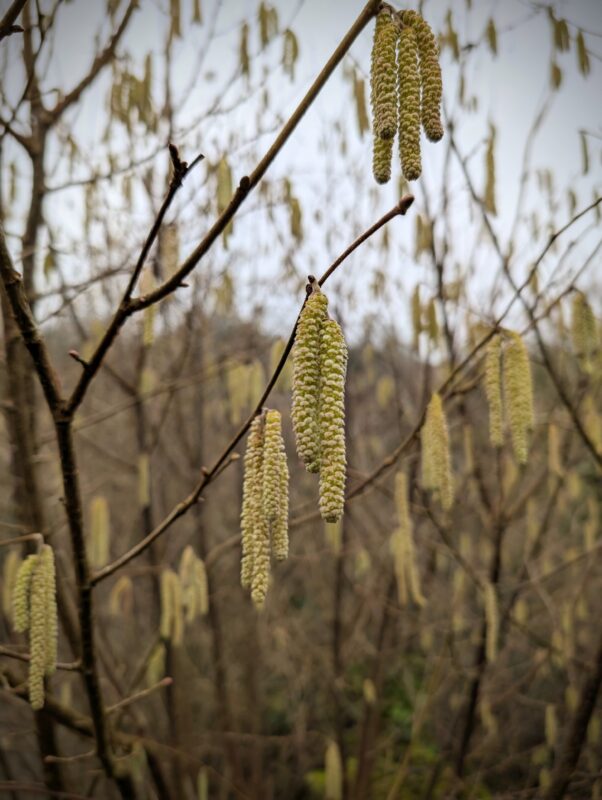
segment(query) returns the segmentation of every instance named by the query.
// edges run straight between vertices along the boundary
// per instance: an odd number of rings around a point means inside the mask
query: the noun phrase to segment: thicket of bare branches
[[[381,0],[371,0],[356,14],[343,3],[328,60],[308,74],[294,8],[264,4],[247,20],[228,3],[109,1],[86,69],[56,82],[56,51],[84,24],[86,3],[14,1],[0,17],[1,301],[0,553],[2,558],[0,774],[1,796],[180,798],[448,798],[597,797],[602,790],[602,638],[599,625],[602,440],[602,348],[600,344],[600,187],[592,173],[599,156],[595,132],[575,130],[570,184],[557,186],[553,163],[543,168],[534,156],[567,75],[586,82],[600,77],[595,37],[548,4],[528,3],[528,16],[501,27],[492,17],[475,37],[466,33],[477,10],[426,2],[421,10],[439,35],[444,83],[444,139],[423,149],[424,177],[410,186],[394,172],[395,190],[375,186],[370,171],[369,66],[352,51],[369,38]],[[318,278],[350,342],[346,395],[347,477],[345,515],[336,525],[321,522],[315,481],[298,460],[290,421],[291,351],[309,272]],[[290,556],[274,567],[266,605],[259,613],[240,586],[240,523],[245,435],[265,406],[281,410],[291,478]],[[484,119],[471,86],[477,56],[503,54],[527,23],[550,27],[550,81],[512,168],[520,164],[515,198],[505,198],[497,138],[513,120]],[[59,635],[58,670],[45,680],[44,708],[29,707],[27,638],[13,628],[13,588],[20,563],[49,544],[56,558]],[[501,440],[494,432],[488,359],[498,341],[506,358],[518,335],[528,348],[535,412],[525,464],[515,443],[512,376],[506,378]],[[455,497],[450,509],[429,486],[424,464],[426,408],[438,393],[447,421]],[[322,89],[336,81],[354,105],[342,120],[323,123],[312,116]],[[185,576],[196,563],[206,583],[193,597]],[[304,127],[317,133],[308,159],[298,136]]]

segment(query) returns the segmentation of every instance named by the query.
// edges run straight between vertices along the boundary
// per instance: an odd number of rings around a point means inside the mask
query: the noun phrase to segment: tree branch
[[[88,386],[122,327],[128,317],[141,310],[160,301],[179,288],[185,279],[216,242],[247,197],[260,181],[294,131],[298,124],[357,37],[377,11],[380,5],[380,0],[369,0],[364,8],[340,43],[276,138],[274,142],[249,176],[243,176],[229,204],[211,227],[201,242],[173,275],[155,290],[144,296],[131,300],[121,305],[118,309],[90,362],[95,368],[88,373],[84,373],[74,391],[68,405],[70,413],[74,412],[82,401]]]

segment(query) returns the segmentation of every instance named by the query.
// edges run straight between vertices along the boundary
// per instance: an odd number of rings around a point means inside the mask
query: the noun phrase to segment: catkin
[[[318,289],[309,296],[300,315],[293,351],[293,385],[292,418],[298,453],[309,472],[318,472],[320,465],[320,436],[318,420],[318,408],[320,389],[320,334],[325,317],[328,301],[326,296]]]
[[[13,624],[16,632],[25,632],[29,629],[30,621],[30,594],[32,575],[37,559],[37,555],[29,555],[21,564],[16,576],[13,594]]]
[[[408,597],[408,592],[414,602],[420,606],[424,605],[425,600],[422,594],[416,562],[411,518],[409,512],[407,477],[404,472],[398,472],[395,477],[395,498],[398,521],[398,527],[393,535],[391,544],[398,587],[398,594],[401,605],[406,605]]]
[[[56,577],[54,555],[53,548],[45,544],[40,554],[43,568],[45,606],[45,648],[44,671],[46,675],[52,675],[56,670],[58,634],[58,619],[56,597]]]
[[[182,643],[184,622],[181,584],[177,574],[172,569],[166,569],[161,574],[160,587],[161,605],[160,634],[163,639],[170,640],[174,646],[178,646]]]
[[[325,754],[325,800],[341,800],[342,796],[343,774],[343,767],[339,747],[335,741],[330,741],[327,746]]]
[[[255,535],[261,520],[261,508],[262,504],[261,491],[261,482],[263,451],[263,419],[257,415],[251,424],[244,461],[243,500],[241,518],[242,551],[241,572],[241,583],[244,588],[250,588],[253,574],[253,564],[255,548]]]
[[[418,70],[418,50],[416,33],[413,27],[407,26],[402,29],[399,40],[398,84],[399,104],[399,146],[402,169],[405,178],[410,181],[419,179],[421,172],[420,137],[420,82]]]
[[[510,332],[510,341],[506,348],[504,355],[504,391],[514,452],[519,463],[526,464],[528,455],[528,432],[532,429],[534,421],[532,384],[530,364],[527,348],[519,334],[514,332]]]
[[[288,528],[289,506],[289,493],[288,489],[289,479],[289,473],[286,455],[282,449],[280,456],[279,471],[280,493],[280,505],[278,515],[273,527],[272,542],[272,547],[275,559],[279,561],[285,560],[288,556],[289,544]]]
[[[441,71],[438,58],[438,46],[432,30],[427,22],[417,13],[411,10],[406,10],[400,15],[404,25],[412,25],[416,33],[420,60],[421,102],[421,119],[424,131],[429,140],[435,142],[440,140],[443,135],[443,129],[440,112],[442,93],[442,84]]]
[[[251,596],[253,601],[257,608],[261,609],[264,604],[269,584],[270,572],[270,541],[269,526],[263,517],[255,533],[253,567],[251,587]]]
[[[491,663],[496,659],[497,652],[499,621],[497,597],[495,587],[491,582],[487,581],[484,586],[484,598],[486,625],[486,653],[487,661]]]
[[[266,522],[273,523],[278,518],[280,495],[280,475],[282,434],[281,429],[281,414],[275,410],[271,410],[266,413],[263,450],[262,483],[262,510]]]
[[[374,137],[373,142],[373,174],[377,183],[384,184],[390,180],[391,176],[391,167],[393,148],[393,139],[383,139],[379,137]]]
[[[583,293],[576,292],[573,299],[572,307],[571,328],[573,348],[583,372],[591,372],[592,359],[597,347],[597,340],[596,321],[591,306]]]
[[[319,407],[319,426],[321,442],[320,481],[320,509],[323,519],[327,522],[336,522],[343,515],[346,469],[345,424],[344,391],[347,362],[347,349],[342,329],[336,321],[328,319],[323,324],[320,351],[321,387]]]
[[[29,700],[33,709],[41,709],[44,704],[44,675],[46,663],[46,585],[45,564],[40,554],[36,557],[31,579],[30,606],[29,647],[30,651],[29,674]]]
[[[3,563],[2,588],[2,610],[7,617],[11,615],[13,599],[13,593],[17,575],[19,571],[22,562],[19,555],[15,549],[11,549],[7,555]]]
[[[485,390],[489,411],[489,431],[491,444],[496,447],[501,447],[503,443],[502,410],[501,371],[501,338],[497,335],[492,338],[487,347],[485,362]]]
[[[399,29],[390,12],[386,9],[377,14],[374,32],[371,59],[371,101],[373,121],[373,132],[375,139],[394,139],[397,127],[397,104],[395,67],[396,63],[396,51]]]
[[[453,480],[450,459],[448,429],[441,399],[438,393],[434,393],[427,409],[426,419],[421,433],[422,445],[422,469],[423,483],[425,488],[439,491],[440,501],[443,508],[449,510],[453,502]]]

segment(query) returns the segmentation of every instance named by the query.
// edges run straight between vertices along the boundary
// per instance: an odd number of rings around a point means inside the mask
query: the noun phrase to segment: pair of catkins
[[[293,351],[293,380],[292,419],[298,453],[308,472],[319,473],[319,503],[321,515],[326,522],[337,522],[343,514],[346,470],[345,419],[344,397],[347,357],[347,349],[341,326],[327,316],[328,299],[313,280],[310,293],[299,316]],[[242,547],[241,584],[250,590],[253,601],[260,608],[264,603],[269,582],[270,555],[281,561],[288,556],[288,469],[282,432],[281,415],[277,410],[265,410],[251,423],[244,463],[243,499],[241,519]]]

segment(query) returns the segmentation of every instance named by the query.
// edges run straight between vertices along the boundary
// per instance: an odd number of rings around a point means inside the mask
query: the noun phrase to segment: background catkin
[[[440,112],[442,93],[442,84],[441,71],[438,58],[438,46],[432,30],[427,22],[417,13],[411,10],[406,10],[400,15],[404,25],[412,25],[416,32],[420,62],[420,77],[422,93],[421,98],[421,120],[426,135],[429,140],[435,142],[440,140],[443,136],[443,129]]]
[[[418,179],[421,173],[420,137],[420,82],[418,70],[418,51],[416,34],[414,28],[406,25],[401,31],[399,40],[398,82],[399,104],[399,147],[402,170],[405,178],[410,181]]]
[[[398,593],[400,604],[404,605],[407,601],[408,590],[413,601],[420,606],[424,605],[425,600],[422,594],[416,562],[411,518],[409,512],[408,489],[407,478],[404,472],[399,471],[395,477],[395,500],[398,519],[398,527],[392,536],[391,547],[394,558],[395,571],[398,585]]]
[[[501,338],[497,335],[492,338],[487,347],[485,362],[485,390],[489,411],[489,431],[491,444],[496,447],[501,447],[503,443],[502,410],[501,371]]]
[[[484,600],[486,623],[486,656],[489,663],[493,662],[496,658],[497,652],[499,621],[497,597],[495,586],[488,580],[484,585],[483,589],[484,593]]]
[[[319,414],[321,445],[320,484],[320,509],[323,519],[327,522],[336,522],[343,515],[346,468],[345,423],[344,393],[347,362],[347,348],[342,330],[339,324],[333,320],[328,320],[323,323],[320,352],[321,384]]]
[[[309,472],[318,472],[320,465],[320,436],[318,422],[318,406],[320,390],[320,333],[325,318],[328,301],[325,295],[319,290],[313,292],[308,298],[300,315],[293,351],[293,385],[292,418],[298,453]]]
[[[534,421],[532,384],[530,364],[527,348],[519,334],[514,332],[509,332],[510,340],[504,352],[504,393],[514,451],[519,464],[526,464],[528,455],[528,433],[532,429]]]
[[[342,796],[343,774],[343,769],[341,757],[338,745],[335,741],[330,741],[327,746],[325,754],[325,800],[341,800]]]
[[[375,138],[394,139],[397,127],[396,62],[396,51],[399,29],[391,14],[388,10],[383,10],[376,16],[371,58],[371,101],[373,121],[373,134]]]
[[[15,631],[23,633],[29,629],[30,621],[30,597],[31,581],[34,568],[37,559],[37,555],[29,555],[20,565],[15,581],[13,596],[13,623]]]
[[[241,518],[242,551],[241,572],[241,583],[244,588],[250,588],[253,574],[253,565],[255,546],[255,535],[260,523],[262,503],[261,490],[261,482],[263,451],[263,419],[258,415],[251,424],[244,461],[243,498]]]
[[[438,393],[434,393],[427,409],[426,419],[422,432],[422,471],[424,487],[428,489],[438,490],[441,504],[444,509],[450,509],[453,502],[453,479],[451,470],[448,429],[441,399]]]
[[[591,306],[583,293],[577,291],[573,297],[571,323],[572,345],[581,367],[585,372],[591,371],[592,359],[598,344],[595,318]]]

